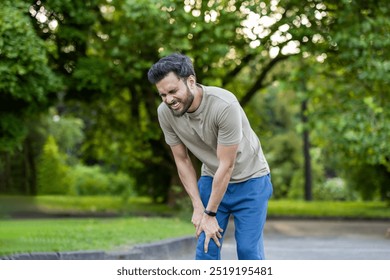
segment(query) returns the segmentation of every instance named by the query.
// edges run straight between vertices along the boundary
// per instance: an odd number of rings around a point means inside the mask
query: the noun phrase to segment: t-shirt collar
[[[200,86],[202,89],[202,97],[201,102],[199,106],[195,111],[190,113],[189,112],[185,113],[191,118],[199,116],[203,110],[205,106],[206,102],[206,90],[204,86],[198,83],[197,82],[197,86]]]

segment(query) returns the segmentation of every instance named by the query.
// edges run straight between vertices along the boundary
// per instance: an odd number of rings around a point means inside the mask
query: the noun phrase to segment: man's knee
[[[196,249],[196,260],[219,260],[220,258],[220,249],[215,243],[213,240],[210,240],[207,253],[204,252],[204,247],[205,235],[203,232],[199,237]]]
[[[250,244],[249,243],[245,244],[237,245],[237,251],[238,259],[241,260],[263,260],[264,258],[264,254],[263,249],[261,246],[257,246],[254,244]]]

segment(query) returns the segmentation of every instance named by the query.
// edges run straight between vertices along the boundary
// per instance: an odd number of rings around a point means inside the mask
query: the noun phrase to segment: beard
[[[189,88],[187,87],[186,97],[183,99],[178,100],[176,99],[172,102],[169,104],[167,104],[169,108],[172,112],[175,117],[180,117],[184,115],[188,110],[192,104],[194,99],[194,95],[190,92]],[[175,103],[180,103],[182,107],[181,109],[177,109],[177,110],[174,109],[170,106],[177,104]]]

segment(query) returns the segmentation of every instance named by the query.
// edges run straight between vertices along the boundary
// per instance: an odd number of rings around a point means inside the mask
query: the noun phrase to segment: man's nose
[[[167,95],[166,97],[166,101],[168,104],[172,103],[173,99],[174,98],[170,95]]]

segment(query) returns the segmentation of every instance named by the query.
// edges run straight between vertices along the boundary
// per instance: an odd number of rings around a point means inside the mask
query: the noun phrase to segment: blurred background
[[[362,202],[373,202],[379,214],[388,211],[390,198],[390,35],[390,8],[386,0],[270,0],[53,0],[47,1],[3,0],[0,12],[0,195],[3,216],[10,208],[23,207],[26,213],[35,210],[31,205],[45,202],[47,207],[61,207],[60,198],[76,207],[82,206],[81,198],[101,197],[86,204],[93,211],[98,211],[103,199],[108,197],[120,199],[110,204],[120,204],[122,210],[139,204],[138,212],[146,211],[143,202],[147,201],[149,209],[154,205],[159,213],[182,207],[190,207],[179,181],[173,159],[158,124],[156,110],[161,101],[154,87],[146,80],[149,67],[161,57],[174,52],[184,53],[193,59],[198,81],[203,84],[224,87],[237,96],[261,142],[272,171],[275,203],[282,200],[288,207],[287,214],[301,201]]]

